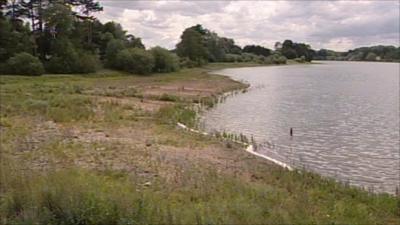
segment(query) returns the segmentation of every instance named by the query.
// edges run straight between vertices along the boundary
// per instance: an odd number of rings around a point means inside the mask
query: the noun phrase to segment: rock
[[[151,186],[152,183],[149,181],[145,183],[144,182],[143,186],[147,187]]]

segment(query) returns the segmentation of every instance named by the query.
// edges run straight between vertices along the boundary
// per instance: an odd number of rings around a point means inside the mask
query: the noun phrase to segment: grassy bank
[[[385,194],[376,195],[345,186],[310,173],[289,172],[243,151],[242,147],[213,138],[185,132],[176,128],[177,121],[193,126],[196,122],[196,112],[189,106],[193,103],[211,104],[209,100],[225,92],[247,87],[226,77],[207,74],[212,70],[235,66],[253,66],[245,64],[211,64],[206,67],[183,70],[175,73],[134,76],[112,71],[105,71],[88,75],[49,75],[38,77],[0,76],[0,125],[1,137],[0,224],[7,224],[398,224],[400,220],[399,199]]]

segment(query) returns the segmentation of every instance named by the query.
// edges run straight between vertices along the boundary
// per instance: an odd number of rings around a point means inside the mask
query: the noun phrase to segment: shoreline
[[[102,221],[107,213],[111,213],[115,221],[132,221],[148,224],[166,223],[171,224],[219,223],[228,224],[261,224],[266,222],[295,224],[301,221],[305,223],[375,223],[396,224],[397,214],[397,198],[386,194],[369,193],[308,172],[294,173],[270,161],[244,150],[242,143],[223,141],[219,138],[178,129],[177,121],[191,127],[195,122],[196,110],[191,105],[203,103],[206,107],[216,104],[210,100],[222,94],[248,86],[223,75],[208,74],[216,69],[228,68],[231,64],[212,64],[204,68],[185,69],[179,72],[146,76],[128,75],[115,71],[104,71],[94,76],[78,75],[29,77],[11,76],[1,77],[0,127],[2,134],[1,153],[0,168],[0,218],[6,218],[5,224],[24,219],[20,215],[32,215],[31,221],[42,221],[51,214],[60,215],[53,220],[62,223],[69,215],[83,220],[94,219]],[[94,210],[82,215],[89,206]],[[249,64],[236,64],[235,66],[249,67]],[[58,208],[49,208],[49,204]],[[142,213],[137,213],[140,207]]]
[[[294,169],[289,165],[285,163],[275,159],[263,154],[255,152],[254,150],[254,146],[252,144],[240,143],[245,145],[245,151],[246,151],[252,154],[265,159],[291,171]],[[383,193],[389,194],[393,196],[397,195],[395,191],[375,191],[373,187],[371,188],[368,186],[363,186],[355,184],[351,184],[351,186],[359,189],[363,191],[372,189],[374,192],[378,194]],[[245,88],[246,91],[249,87],[250,89],[250,84],[244,80],[234,79],[231,77],[217,72],[221,70],[217,70],[215,71],[211,71],[210,74],[212,74],[222,76],[227,76],[228,78],[241,83],[248,85],[249,86]],[[316,61],[318,62],[308,63],[304,65],[317,64],[323,64],[324,62],[325,61],[329,61],[334,62],[336,61],[329,60],[324,60],[321,62]],[[346,181],[336,180],[335,178],[335,181],[341,184],[345,184],[347,185]],[[369,62],[367,61],[339,61],[342,62]],[[286,66],[295,65],[301,65],[301,63],[296,63],[294,64],[289,64],[287,65]],[[286,65],[282,65],[268,65],[268,67],[271,66],[284,66]],[[332,179],[332,177],[327,176],[323,176],[328,179]],[[228,67],[223,69],[234,69],[236,68],[231,68]],[[230,95],[229,92],[224,94]],[[210,134],[204,133],[208,136]],[[319,174],[320,173],[314,172],[311,173],[315,173]],[[400,63],[398,62],[392,62],[395,63]],[[340,60],[335,60],[338,61]],[[310,172],[312,171],[307,171]]]

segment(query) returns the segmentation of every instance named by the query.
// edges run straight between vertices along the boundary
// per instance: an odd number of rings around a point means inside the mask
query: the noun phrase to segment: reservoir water
[[[207,131],[224,131],[251,136],[260,144],[258,152],[293,166],[311,171],[378,192],[394,193],[400,185],[399,88],[400,63],[359,62],[334,62],[324,61],[317,64],[259,67],[227,69],[215,72],[250,84],[249,90],[245,93],[234,95],[203,114],[202,124]],[[290,136],[290,128],[293,128],[293,137]]]

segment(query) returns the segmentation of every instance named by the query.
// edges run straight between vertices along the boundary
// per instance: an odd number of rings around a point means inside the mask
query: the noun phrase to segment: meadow
[[[211,75],[210,71],[227,67],[253,65],[243,63],[231,64],[210,64],[200,68],[184,69],[179,72],[142,76],[107,70],[85,75],[45,75],[38,77],[0,76],[0,130],[1,134],[0,171],[0,224],[7,224],[178,224],[400,224],[400,198],[387,194],[375,194],[324,178],[316,174],[298,170],[291,172],[245,152],[243,146],[219,138],[190,133],[178,128],[175,123],[180,122],[192,127],[196,126],[198,109],[194,105],[199,104],[212,107],[219,95],[231,91],[245,89],[247,85],[219,75]]]

